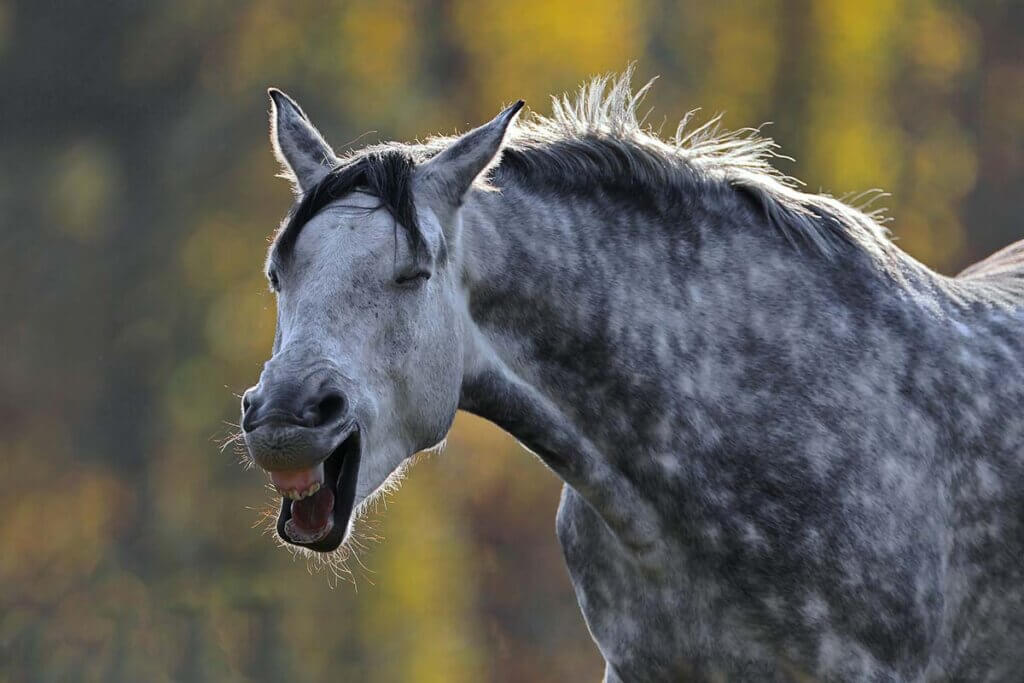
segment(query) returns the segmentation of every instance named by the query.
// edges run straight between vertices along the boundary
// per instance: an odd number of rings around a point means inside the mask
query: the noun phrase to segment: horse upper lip
[[[295,500],[301,500],[316,493],[324,483],[325,475],[324,463],[321,463],[311,468],[305,468],[289,471],[277,471],[270,474],[273,485],[282,496]]]
[[[353,434],[360,430],[354,419],[328,428],[311,427],[295,424],[283,424],[277,423],[273,426],[265,424],[244,433],[247,447],[254,463],[266,472],[304,471],[322,464]]]

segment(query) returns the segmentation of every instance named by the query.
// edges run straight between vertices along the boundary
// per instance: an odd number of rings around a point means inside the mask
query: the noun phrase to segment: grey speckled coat
[[[847,681],[1024,681],[1024,243],[1019,243],[952,278],[933,273],[891,244],[872,217],[829,198],[798,193],[767,165],[771,142],[752,135],[722,134],[708,126],[665,143],[640,127],[626,78],[589,83],[576,101],[558,100],[553,118],[535,116],[511,126],[516,107],[462,138],[382,148],[411,158],[412,197],[433,270],[421,305],[451,312],[459,352],[444,370],[430,365],[430,386],[455,387],[458,407],[491,420],[518,438],[565,481],[556,527],[582,612],[604,659],[607,681]],[[370,151],[337,160],[295,106],[280,99],[276,108],[278,154],[308,194],[330,166],[358,163]],[[455,400],[437,425],[408,440],[371,480],[359,475],[357,514],[405,457],[444,435]],[[359,230],[330,233],[319,213],[296,238],[297,263],[310,265],[326,239],[354,239]],[[283,302],[278,341],[260,386],[296,347],[295,317]],[[392,381],[413,382],[418,363],[400,365]],[[363,462],[374,459],[373,427],[365,427]],[[270,458],[250,439],[254,460]],[[378,414],[403,415],[401,406]]]

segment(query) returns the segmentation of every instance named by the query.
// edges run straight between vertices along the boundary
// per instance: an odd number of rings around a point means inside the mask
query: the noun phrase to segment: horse
[[[605,662],[604,681],[846,681],[1021,680],[1024,660],[1024,240],[952,277],[936,273],[896,247],[876,214],[827,195],[805,193],[772,166],[775,144],[756,130],[725,132],[716,120],[695,127],[688,115],[670,140],[647,127],[636,111],[650,84],[634,92],[627,73],[588,80],[576,96],[554,97],[552,115],[520,115],[522,100],[468,133],[410,144],[382,142],[338,157],[294,100],[270,88],[272,148],[298,196],[270,246],[265,271],[278,306],[272,355],[242,399],[242,429],[249,454],[282,496],[275,529],[283,542],[314,554],[343,550],[358,517],[419,451],[443,441],[459,409],[483,417],[515,437],[564,482],[555,526],[583,618]]]

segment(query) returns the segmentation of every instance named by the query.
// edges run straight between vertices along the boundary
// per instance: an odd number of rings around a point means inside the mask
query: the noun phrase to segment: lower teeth
[[[285,524],[285,532],[292,541],[303,543],[313,543],[323,539],[328,535],[333,527],[333,518],[328,517],[327,522],[321,529],[312,531],[301,529],[290,518]]]

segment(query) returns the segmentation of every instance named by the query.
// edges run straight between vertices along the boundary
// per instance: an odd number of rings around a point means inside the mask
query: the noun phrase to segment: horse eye
[[[406,286],[424,282],[431,277],[431,271],[424,269],[417,269],[404,272],[397,275],[394,282],[398,285]]]
[[[270,270],[268,274],[269,281],[273,290],[278,291],[279,289],[279,282],[277,272],[274,270]]]

